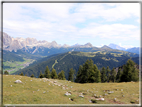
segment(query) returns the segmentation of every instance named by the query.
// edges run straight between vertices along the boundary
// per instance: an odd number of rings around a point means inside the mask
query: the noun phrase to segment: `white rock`
[[[12,85],[11,86],[12,88]]]
[[[64,94],[67,96],[72,94],[68,92],[67,92]]]
[[[45,93],[45,92],[46,91],[42,92]]]
[[[103,98],[102,98],[98,98],[102,101],[106,100]]]
[[[102,98],[99,98],[97,99],[96,100],[104,101],[106,99]]]
[[[120,90],[123,91],[123,89]]]
[[[30,81],[32,81],[31,79]]]
[[[83,98],[85,96],[82,95],[80,95],[78,96]]]
[[[16,80],[15,83],[22,83],[22,81],[20,80]]]

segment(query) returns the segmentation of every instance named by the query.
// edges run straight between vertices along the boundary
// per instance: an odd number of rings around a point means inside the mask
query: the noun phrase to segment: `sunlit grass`
[[[92,99],[95,99],[94,94],[98,96],[104,97],[105,101],[99,101],[98,100],[96,104],[132,104],[133,101],[135,105],[139,103],[139,82],[133,82],[113,83],[90,83],[82,84],[70,82],[66,80],[57,80],[50,79],[50,81],[47,81],[43,79],[37,78],[31,78],[26,76],[12,75],[7,75],[9,76],[4,75],[3,78],[3,103],[6,104],[93,104],[95,103],[88,102]],[[24,83],[22,84],[17,84],[13,82],[19,79]],[[68,96],[63,95],[70,90],[72,95]],[[107,90],[114,91],[114,93],[108,94],[108,92],[104,92],[104,90]],[[56,84],[49,82],[51,81],[56,81],[58,85],[54,85]],[[80,93],[82,93],[84,97],[84,98],[79,97]],[[67,88],[63,89],[63,84]],[[109,95],[105,96],[105,93]],[[116,101],[114,101],[114,98],[116,98]],[[73,101],[69,100],[72,99]]]

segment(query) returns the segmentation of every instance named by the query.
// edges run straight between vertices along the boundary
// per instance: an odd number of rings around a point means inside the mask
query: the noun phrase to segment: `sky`
[[[100,47],[104,45],[108,45],[112,43],[116,44],[125,48],[138,47],[140,46],[140,3],[3,3],[3,32],[7,33],[10,36],[15,38],[17,37],[28,38],[26,37],[35,38],[38,40],[45,40],[49,42],[55,41],[59,44],[63,45],[66,44],[70,45],[79,44],[83,45],[89,42],[94,46]]]

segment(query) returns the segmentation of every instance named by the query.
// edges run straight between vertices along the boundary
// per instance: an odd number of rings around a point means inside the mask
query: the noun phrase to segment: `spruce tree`
[[[114,82],[115,82],[116,78],[116,72],[114,68],[111,70],[111,81]]]
[[[32,74],[31,76],[33,79],[34,75],[34,74]]]
[[[53,67],[51,73],[51,78],[53,79],[57,79],[58,77],[55,69]]]
[[[122,73],[121,68],[119,68],[116,76],[116,81],[119,82],[120,82],[121,77],[123,72]]]
[[[44,78],[44,76],[40,70],[40,73],[39,78]]]
[[[4,71],[4,72],[5,75],[9,75],[9,72],[8,71]]]
[[[93,68],[93,60],[91,59],[89,60],[88,58],[86,62],[85,63],[84,65],[83,63],[82,77],[80,82],[83,83],[89,83],[92,82],[90,83],[94,82],[95,78],[94,77],[94,73],[95,75]]]
[[[23,76],[24,76],[23,72],[22,72],[18,75]]]
[[[82,79],[82,75],[83,67],[81,64],[79,67],[78,73],[77,71],[77,75],[75,81],[75,82],[80,83],[81,79]]]
[[[111,74],[110,76],[111,69],[110,71],[109,66],[107,66],[106,72],[107,78],[107,82],[111,81],[110,80],[110,78]]]
[[[129,59],[123,69],[123,73],[120,80],[122,82],[127,82],[134,81],[138,81],[139,79],[139,74],[138,76],[139,72],[138,69],[135,68],[135,63],[130,59]]]
[[[100,81],[101,83],[101,75],[100,71],[99,71],[97,66],[95,65],[97,64],[94,64],[94,68],[95,76],[95,82],[99,83]]]
[[[74,77],[75,69],[74,71],[72,67],[69,72],[69,75],[68,80],[73,82],[74,81]]]
[[[62,71],[58,73],[58,79],[63,80],[65,80],[66,79],[64,73],[65,73],[62,69]]]
[[[101,82],[106,82],[107,80],[106,71],[104,66],[101,71]]]
[[[47,65],[45,70],[44,77],[47,78],[51,78],[50,70],[49,69]]]

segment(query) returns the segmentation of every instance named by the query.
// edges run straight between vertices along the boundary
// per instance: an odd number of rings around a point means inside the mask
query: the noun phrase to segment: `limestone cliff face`
[[[14,38],[3,32],[3,49],[5,50],[12,51],[14,50],[15,52],[19,49],[25,48],[23,49],[28,51],[29,48],[31,48],[35,47],[36,49],[33,53],[37,50],[38,50],[39,46],[40,47],[52,48],[55,47],[53,48],[62,47],[55,42],[57,41],[54,41],[50,43],[49,42],[44,40],[42,41],[38,41],[34,38],[18,38],[20,37]],[[0,35],[0,43],[1,41],[1,33]]]

